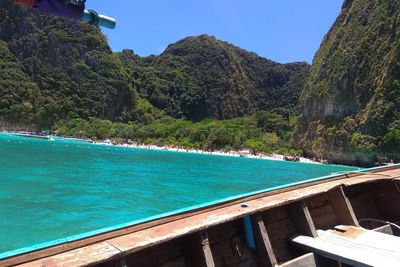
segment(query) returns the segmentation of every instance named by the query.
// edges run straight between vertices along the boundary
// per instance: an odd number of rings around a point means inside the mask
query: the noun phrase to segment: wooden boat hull
[[[162,267],[181,266],[230,266],[234,267],[255,266],[337,266],[336,258],[300,248],[292,241],[295,236],[318,237],[319,231],[327,231],[341,225],[375,229],[395,236],[400,234],[398,229],[386,223],[360,220],[366,218],[382,220],[396,223],[400,221],[400,166],[392,166],[363,173],[351,173],[320,181],[315,181],[267,192],[141,224],[40,250],[0,260],[0,266],[102,266]],[[251,232],[255,247],[249,243],[249,233],[246,222],[251,222]]]

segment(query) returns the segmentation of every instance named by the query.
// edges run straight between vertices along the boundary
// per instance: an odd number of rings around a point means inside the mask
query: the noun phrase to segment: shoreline
[[[276,153],[270,154],[266,154],[260,153],[255,155],[251,154],[249,150],[245,150],[233,151],[225,152],[221,150],[207,151],[199,149],[189,149],[172,146],[160,146],[152,145],[134,144],[136,143],[130,144],[126,143],[122,144],[114,144],[107,142],[93,142],[93,144],[110,146],[114,146],[126,148],[139,149],[145,149],[159,151],[164,151],[184,153],[195,154],[212,155],[230,157],[238,157],[255,159],[270,160],[278,161],[297,162],[315,164],[324,164],[322,163],[308,158],[302,157],[298,157],[298,161],[285,160],[285,156]]]
[[[287,160],[285,159],[287,156],[275,153],[269,154],[259,153],[255,155],[251,153],[249,149],[237,150],[226,152],[221,150],[217,150],[209,151],[198,149],[183,148],[175,146],[165,146],[147,145],[135,143],[130,143],[115,144],[110,140],[96,141],[85,139],[72,137],[54,136],[50,136],[53,138],[59,138],[63,140],[73,140],[77,141],[86,142],[91,141],[89,142],[95,145],[111,146],[136,149],[145,149],[159,151],[164,151],[184,153],[195,154],[212,155],[230,157],[238,157],[256,159],[267,160],[280,161],[295,162],[315,164],[325,164],[322,162],[316,161],[308,158],[302,157],[297,157],[298,160]],[[18,131],[4,131],[1,133],[9,134],[17,136]],[[49,139],[50,141],[54,141],[54,139]]]

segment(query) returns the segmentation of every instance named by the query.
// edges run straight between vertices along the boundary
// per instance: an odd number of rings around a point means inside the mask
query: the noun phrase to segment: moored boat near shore
[[[42,139],[50,140],[53,138],[49,135],[43,134],[44,133],[30,132],[19,132],[14,134],[16,135],[16,136],[29,138]]]
[[[163,267],[182,266],[230,266],[234,267],[245,266],[339,266],[338,262],[347,266],[400,266],[400,232],[398,225],[400,218],[400,165],[340,174],[322,179],[314,179],[304,183],[298,183],[223,203],[193,210],[120,229],[111,229],[107,233],[67,240],[61,244],[20,255],[16,255],[0,260],[0,266],[122,266],[143,267],[158,266]]]

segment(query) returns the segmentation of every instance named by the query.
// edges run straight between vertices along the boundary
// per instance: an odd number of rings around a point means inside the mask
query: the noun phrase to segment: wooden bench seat
[[[325,257],[344,263],[356,266],[400,266],[400,238],[395,236],[380,233],[356,227],[348,226],[339,226],[332,230],[325,231],[321,230],[317,231],[318,236],[314,238],[306,236],[297,236],[291,240],[297,246]]]

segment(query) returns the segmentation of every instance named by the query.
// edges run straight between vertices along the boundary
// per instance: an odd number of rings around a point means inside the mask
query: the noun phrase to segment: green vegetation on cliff
[[[340,162],[367,164],[375,160],[377,156],[399,157],[400,137],[400,27],[400,1],[392,1],[346,0],[341,13],[332,28],[325,37],[321,46],[315,57],[302,94],[304,112],[294,137],[299,146],[305,149],[308,154],[327,158]]]
[[[129,140],[138,143],[143,144],[163,146],[165,145],[208,150],[222,149],[227,151],[248,148],[254,153],[266,153],[277,152],[283,154],[301,154],[302,151],[292,149],[290,143],[291,131],[294,125],[297,121],[297,116],[289,116],[288,110],[282,109],[278,109],[273,111],[260,111],[251,116],[244,117],[227,120],[213,120],[209,119],[198,122],[192,122],[185,119],[176,119],[167,117],[144,124],[140,123],[114,123],[110,121],[93,118],[89,120],[75,119],[56,126],[59,134],[71,136],[86,137],[95,140],[100,140],[108,138],[112,138],[115,142],[120,142],[125,143]]]
[[[112,53],[108,46],[105,38],[98,29],[87,24],[50,17],[39,16],[36,12],[29,11],[14,5],[10,1],[0,0],[0,65],[2,69],[1,73],[0,96],[0,119],[4,121],[35,123],[41,128],[51,127],[56,121],[64,119],[97,117],[111,120],[126,121],[132,117],[135,103],[134,92],[131,78],[125,71],[118,57]]]
[[[195,121],[207,118],[228,119],[251,114],[258,110],[270,110],[274,108],[289,107],[297,107],[302,85],[309,68],[308,64],[302,63],[280,64],[263,58],[227,43],[206,35],[194,37],[189,37],[169,46],[160,56],[152,56],[143,59],[134,55],[132,51],[126,50],[118,55],[132,74],[135,83],[135,87],[141,97],[148,99],[150,103],[174,117],[183,117]]]
[[[35,124],[39,130],[52,129],[70,135],[104,138],[120,138],[155,144],[168,143],[182,146],[211,149],[250,148],[254,151],[290,150],[290,137],[296,118],[298,102],[303,83],[309,68],[307,63],[280,64],[263,58],[210,36],[189,37],[171,45],[159,56],[140,57],[128,49],[114,54],[108,46],[106,39],[97,28],[85,23],[44,16],[14,5],[9,0],[0,0],[0,122],[8,122],[14,125]]]
[[[88,24],[57,18],[42,16],[14,5],[10,1],[0,0],[0,52],[9,74],[15,72],[17,79],[4,77],[3,81],[8,81],[8,86],[0,86],[2,120],[16,119],[38,124],[40,128],[50,127],[57,121],[78,118],[86,119],[93,117],[115,121],[138,121],[135,108],[139,99],[145,99],[155,107],[173,117],[200,120],[208,118],[221,119],[228,119],[252,114],[258,110],[269,110],[282,107],[289,108],[297,107],[299,95],[309,66],[305,63],[280,64],[266,59],[206,35],[190,37],[169,46],[160,56],[140,57],[129,50],[118,53],[112,53],[105,38],[98,29]],[[23,80],[30,84],[29,88],[19,85]]]

